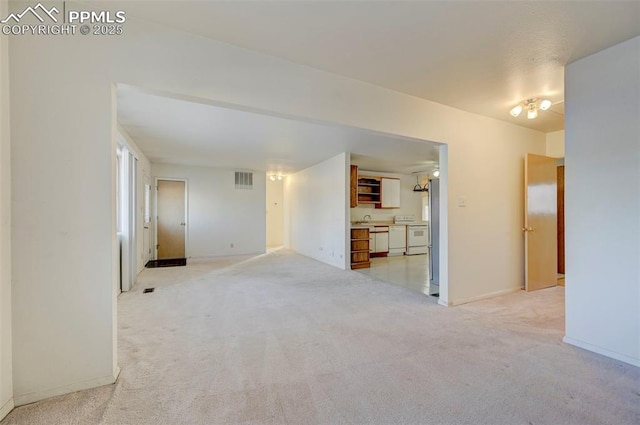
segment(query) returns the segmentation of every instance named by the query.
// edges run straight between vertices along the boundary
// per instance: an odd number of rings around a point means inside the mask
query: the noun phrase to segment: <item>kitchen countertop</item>
[[[373,222],[361,223],[351,222],[351,228],[369,228],[379,226],[396,226],[417,225],[428,225],[428,222],[424,221],[418,221],[411,223],[394,223],[390,221],[371,221]]]
[[[389,222],[373,222],[361,223],[351,222],[351,227],[354,228],[366,228],[378,226],[386,226],[393,225],[393,223]]]

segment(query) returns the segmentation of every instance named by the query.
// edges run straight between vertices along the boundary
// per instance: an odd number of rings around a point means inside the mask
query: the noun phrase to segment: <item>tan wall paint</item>
[[[565,154],[565,131],[563,130],[549,133],[546,134],[546,156],[557,158],[564,158]]]
[[[6,36],[0,36],[0,43],[0,420],[13,408],[12,353],[12,339],[11,330],[12,326],[11,309],[11,179],[9,111],[9,67],[8,40]],[[3,1],[0,5],[0,16],[7,16],[7,3]]]
[[[347,254],[347,231],[348,226],[347,217],[349,204],[348,200],[349,160],[348,154],[343,153],[288,176],[285,188],[285,197],[289,220],[286,224],[289,229],[290,247],[298,252],[322,262],[344,269],[349,262],[351,256]]]
[[[163,178],[187,179],[187,200],[188,204],[186,252],[187,258],[196,257],[212,257],[216,256],[256,254],[265,252],[266,219],[265,218],[266,193],[265,173],[257,171],[253,173],[253,190],[235,189],[235,169],[227,168],[192,166],[176,164],[162,164],[152,163],[152,180]],[[155,190],[153,193],[152,205],[155,204]],[[152,217],[156,216],[154,207]]]

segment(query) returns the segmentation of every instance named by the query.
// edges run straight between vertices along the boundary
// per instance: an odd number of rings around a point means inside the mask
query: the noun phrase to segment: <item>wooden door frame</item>
[[[158,200],[158,181],[162,180],[167,181],[180,181],[185,183],[184,200],[185,209],[184,213],[185,221],[184,231],[185,241],[185,258],[189,258],[188,247],[189,249],[189,239],[188,241],[189,234],[188,229],[189,225],[188,212],[188,179],[184,178],[162,177],[154,177],[154,191],[153,189],[154,197],[154,213],[151,218],[154,229],[153,251],[154,255],[154,259],[158,259],[158,253],[157,242],[158,238],[157,234],[158,230],[158,210],[157,206]],[[153,219],[153,215],[155,215],[155,220]]]
[[[558,196],[557,211],[558,229],[557,227],[558,236],[557,240],[558,248],[558,274],[565,274],[565,264],[566,254],[565,249],[566,245],[565,238],[565,187],[564,183],[565,181],[565,166],[563,160],[560,166],[560,159],[556,168],[558,177],[557,182],[557,190]],[[560,182],[560,176],[562,179]]]

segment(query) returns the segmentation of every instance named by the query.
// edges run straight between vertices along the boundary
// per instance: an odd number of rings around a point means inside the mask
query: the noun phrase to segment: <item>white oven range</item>
[[[428,225],[424,224],[411,224],[407,226],[407,250],[406,254],[409,255],[428,254],[428,245],[429,241],[428,232]]]
[[[429,228],[427,222],[416,222],[414,216],[396,216],[394,219],[394,223],[399,224],[406,224],[407,234],[406,240],[407,246],[406,251],[406,255],[411,255],[428,254],[429,237]]]

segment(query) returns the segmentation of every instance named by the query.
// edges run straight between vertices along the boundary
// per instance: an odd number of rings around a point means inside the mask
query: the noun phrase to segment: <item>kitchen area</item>
[[[350,183],[351,255],[351,269],[385,281],[406,287],[412,290],[437,297],[439,293],[438,278],[438,241],[437,237],[439,190],[438,169],[423,170],[409,174],[375,170],[362,168],[352,162]],[[436,232],[430,229],[435,225]]]

